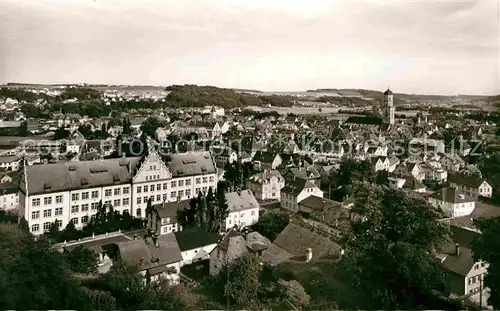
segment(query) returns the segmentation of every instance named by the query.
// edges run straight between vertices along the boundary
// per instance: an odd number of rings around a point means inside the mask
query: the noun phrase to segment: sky
[[[192,84],[271,91],[298,91],[321,88],[358,88],[385,90],[389,85],[394,92],[428,94],[500,94],[500,0],[477,1],[309,0],[173,0],[142,1],[122,0],[31,0],[0,0],[0,83],[16,82],[31,83],[76,83],[154,85]]]

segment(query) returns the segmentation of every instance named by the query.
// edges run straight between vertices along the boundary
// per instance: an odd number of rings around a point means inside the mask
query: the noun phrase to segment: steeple
[[[389,122],[389,124],[393,125],[395,121],[395,109],[393,101],[393,94],[388,85],[388,89],[384,92],[384,104],[386,112],[386,117]]]

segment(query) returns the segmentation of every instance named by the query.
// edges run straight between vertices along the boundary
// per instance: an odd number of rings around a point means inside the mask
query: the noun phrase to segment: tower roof
[[[393,92],[388,88],[384,93],[384,95],[393,95]]]

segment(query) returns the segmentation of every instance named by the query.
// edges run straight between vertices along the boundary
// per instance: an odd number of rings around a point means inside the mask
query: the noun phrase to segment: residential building
[[[182,231],[182,226],[178,223],[177,216],[177,212],[184,209],[189,208],[189,200],[183,200],[185,201],[171,202],[166,202],[158,204],[152,206],[152,212],[148,215],[146,215],[147,219],[147,225],[149,229],[160,235],[173,232]]]
[[[281,200],[281,189],[285,186],[285,182],[279,171],[275,170],[264,170],[264,171],[251,176],[249,180],[248,187],[253,193],[257,200],[261,201],[270,200]]]
[[[0,156],[0,168],[12,171],[17,171],[19,168],[20,162],[20,158],[16,155],[12,155],[10,156]]]
[[[477,175],[469,175],[457,173],[449,176],[449,180],[450,186],[456,187],[472,198],[478,198],[479,196],[491,198],[493,190],[491,185],[484,179]]]
[[[242,256],[248,253],[248,250],[246,246],[246,242],[243,236],[237,231],[233,229],[228,232],[212,251],[210,255],[209,274],[213,276],[218,274],[224,267],[229,265],[232,262]]]
[[[18,185],[11,179],[5,182],[3,177],[0,186],[0,210],[16,210],[19,206],[19,192]]]
[[[243,232],[241,233],[234,229],[229,231],[217,245],[210,254],[209,269],[209,275],[217,275],[224,267],[228,265],[236,259],[247,254],[250,254],[258,258],[259,262],[273,267],[293,257],[293,255],[270,241],[257,232]]]
[[[169,233],[151,238],[141,239],[135,236],[134,240],[117,243],[119,253],[118,262],[122,264],[137,266],[139,273],[145,278],[146,283],[158,281],[160,278],[168,280],[170,284],[174,285],[179,284],[180,280],[179,276],[180,270],[180,264],[183,260],[179,246],[173,233]]]
[[[447,243],[441,247],[436,256],[445,272],[445,277],[447,288],[455,298],[464,298],[479,304],[481,293],[482,295],[482,302],[483,306],[487,306],[487,299],[489,292],[488,288],[484,287],[483,280],[488,268],[489,264],[483,261],[474,261],[471,249],[473,240],[479,233],[468,229],[451,226],[451,236],[454,243]]]
[[[475,207],[475,200],[461,191],[455,187],[446,187],[437,191],[428,197],[428,201],[433,207],[440,209],[444,213],[446,217],[459,217],[469,215],[472,213]]]
[[[262,170],[265,169],[269,169],[274,170],[278,168],[281,164],[282,163],[282,159],[278,153],[276,153],[265,151],[257,151],[253,157],[252,162],[256,164],[258,168]]]
[[[281,207],[295,212],[299,211],[298,203],[309,196],[315,195],[313,196],[323,197],[323,192],[320,188],[310,181],[298,178],[294,180],[289,181],[291,182],[286,181],[285,186],[281,191]]]
[[[250,226],[258,222],[260,206],[258,202],[253,194],[250,190],[244,190],[240,191],[226,193],[225,195],[228,206],[228,215],[223,225],[223,229],[228,230],[234,227],[242,228],[243,227]]]
[[[186,265],[200,261],[210,259],[210,254],[218,244],[220,237],[216,234],[208,232],[198,228],[190,228],[176,233],[174,233],[182,255],[182,259],[180,266]]]

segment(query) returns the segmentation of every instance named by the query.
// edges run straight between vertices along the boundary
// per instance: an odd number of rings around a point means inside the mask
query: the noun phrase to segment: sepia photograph
[[[500,310],[500,0],[0,0],[0,310]]]

